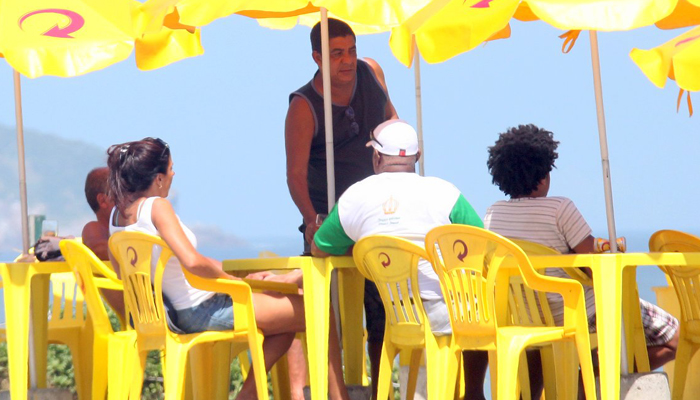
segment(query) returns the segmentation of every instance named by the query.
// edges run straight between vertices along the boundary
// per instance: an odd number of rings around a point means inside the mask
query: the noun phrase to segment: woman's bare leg
[[[344,380],[341,357],[341,353],[333,308],[331,308],[329,322],[330,322],[329,337],[329,353],[328,355],[329,363],[328,367],[329,371],[329,384],[328,388],[330,398],[334,400],[349,400],[349,395]]]
[[[265,370],[268,372],[279,358],[287,352],[296,334],[292,333],[285,333],[265,337],[263,345],[263,350],[265,362]],[[238,400],[257,399],[257,394],[253,369],[252,368],[241,390],[236,398]]]
[[[289,348],[294,338],[294,334],[305,330],[305,324],[303,298],[298,295],[288,295],[260,293],[253,293],[253,300],[256,320],[258,328],[262,330],[265,336],[263,347],[265,357],[266,371],[270,369],[274,364]],[[333,400],[348,400],[349,396],[344,383],[340,349],[335,323],[334,314],[331,310],[330,317],[329,363],[329,394]],[[237,398],[242,400],[256,397],[252,370]]]

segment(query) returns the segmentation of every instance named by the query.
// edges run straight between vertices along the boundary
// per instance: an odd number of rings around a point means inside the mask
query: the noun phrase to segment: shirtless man
[[[98,258],[104,261],[108,261],[109,220],[114,204],[107,192],[108,188],[109,169],[106,167],[92,169],[87,176],[85,184],[85,193],[86,199],[92,210],[95,214],[96,220],[88,222],[84,227],[82,231],[82,241]],[[123,294],[119,291],[109,290],[102,290],[102,294],[114,311],[123,316],[124,312]],[[116,271],[118,275],[120,271]]]

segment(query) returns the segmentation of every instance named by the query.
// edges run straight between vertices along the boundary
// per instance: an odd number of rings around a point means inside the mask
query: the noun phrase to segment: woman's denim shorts
[[[186,333],[191,333],[207,331],[211,331],[232,330],[234,326],[232,300],[230,296],[222,293],[218,293],[196,306],[185,309],[177,310],[177,326]]]

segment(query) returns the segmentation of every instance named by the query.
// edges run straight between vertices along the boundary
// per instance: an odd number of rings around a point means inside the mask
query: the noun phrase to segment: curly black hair
[[[501,133],[494,146],[489,147],[489,157],[486,164],[492,177],[492,183],[496,184],[501,191],[513,198],[527,196],[537,189],[538,185],[554,167],[554,162],[558,156],[556,150],[559,142],[554,140],[552,132],[539,128],[532,124],[520,125],[516,128],[509,128],[505,133]]]

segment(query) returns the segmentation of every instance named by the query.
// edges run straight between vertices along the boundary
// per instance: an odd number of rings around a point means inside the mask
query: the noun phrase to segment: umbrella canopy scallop
[[[399,26],[393,29],[390,44],[394,55],[407,66],[411,64],[413,35],[420,53],[426,61],[433,63],[443,62],[457,55],[470,50],[486,40],[507,37],[509,33],[508,27],[509,21],[513,18],[523,21],[530,21],[540,19],[557,28],[565,30],[597,30],[606,31],[627,30],[650,25],[671,14],[679,0],[622,0],[602,2],[594,0],[467,0],[433,1],[433,7],[425,7]]]
[[[654,24],[661,29],[674,29],[700,25],[700,0],[678,0],[677,5],[671,14]]]
[[[633,49],[629,55],[650,81],[658,87],[663,88],[669,78],[675,81],[680,88],[687,91],[700,91],[700,27],[696,27],[681,35],[657,47],[647,50]]]

